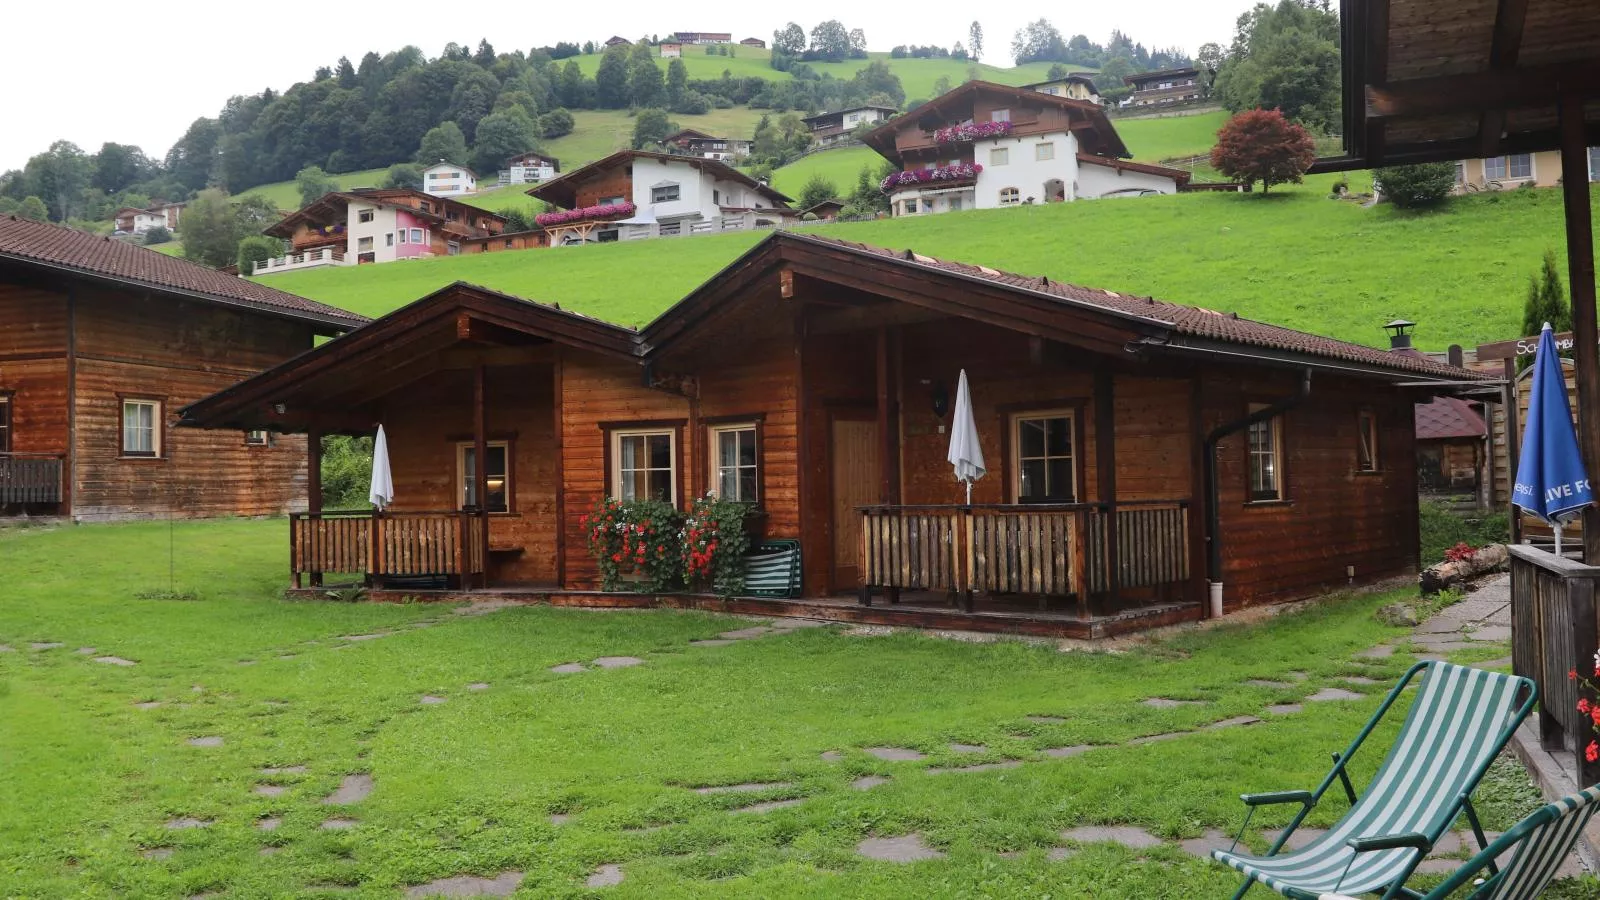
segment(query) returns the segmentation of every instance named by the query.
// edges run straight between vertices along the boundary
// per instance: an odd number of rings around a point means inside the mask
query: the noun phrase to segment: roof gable
[[[923,120],[956,121],[970,117],[974,101],[980,94],[1000,98],[1008,103],[1065,109],[1074,123],[1080,146],[1086,151],[1099,155],[1125,158],[1131,155],[1101,106],[1093,102],[1016,87],[981,81],[970,81],[884,123],[864,136],[861,140],[876,152],[898,165],[902,162],[896,146],[896,136],[906,129],[921,128]],[[1083,130],[1077,130],[1077,123],[1083,123]]]
[[[48,223],[35,222],[15,216],[0,216],[0,260],[36,269],[63,272],[92,279],[143,288],[158,293],[232,307],[251,312],[308,322],[334,333],[346,331],[368,321],[365,317],[252,282],[176,257],[167,256],[133,244]]]
[[[575,204],[577,192],[582,184],[619,166],[627,165],[638,159],[647,159],[691,167],[716,179],[739,184],[757,192],[782,209],[790,208],[793,199],[720,161],[694,156],[676,155],[636,150],[623,150],[547,181],[526,191],[529,195],[564,208],[570,208]]]

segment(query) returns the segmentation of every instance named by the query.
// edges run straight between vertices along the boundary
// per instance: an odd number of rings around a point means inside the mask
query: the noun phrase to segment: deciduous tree
[[[660,106],[664,99],[664,84],[662,72],[656,61],[655,50],[651,45],[642,42],[634,46],[629,63],[629,93],[632,104],[637,107],[651,107]]]
[[[415,160],[424,167],[430,166],[442,160],[463,164],[468,155],[466,139],[460,127],[453,122],[447,121],[429,130],[424,134]]]
[[[33,194],[23,198],[16,214],[22,218],[38,222],[46,222],[49,217],[49,211],[43,200]]]
[[[239,242],[235,260],[240,275],[245,276],[253,274],[255,270],[255,263],[283,255],[284,243],[279,239],[263,235],[255,235],[242,238]]]
[[[479,124],[477,140],[473,151],[472,166],[486,177],[497,170],[506,159],[535,148],[537,144],[537,125],[521,108],[513,108],[504,112],[494,113],[484,118]]]
[[[637,111],[632,138],[632,148],[641,149],[652,144],[658,144],[676,129],[664,110],[657,108],[648,108]]]
[[[790,22],[783,28],[774,31],[773,50],[795,56],[799,55],[805,51],[807,44],[806,32],[798,23]]]
[[[1396,206],[1403,208],[1413,208],[1436,204],[1443,200],[1453,188],[1455,183],[1455,164],[1450,162],[1440,162],[1413,165],[1381,168],[1374,171],[1374,181],[1379,184],[1382,195]]]
[[[398,163],[388,167],[382,186],[386,188],[420,190],[423,185],[423,167],[413,163]]]
[[[812,29],[810,40],[809,53],[817,58],[835,62],[844,60],[850,56],[851,48],[850,35],[841,22],[831,19],[820,23]]]
[[[799,199],[799,208],[803,210],[827,200],[834,199],[838,196],[838,191],[834,184],[821,173],[815,173],[805,184],[802,188]]]
[[[1288,120],[1279,110],[1254,109],[1236,114],[1218,132],[1218,140],[1211,153],[1211,163],[1218,171],[1247,185],[1261,182],[1264,195],[1276,183],[1301,183],[1304,172],[1315,159],[1314,143],[1304,127]]]
[[[326,194],[338,190],[337,182],[318,166],[307,166],[296,173],[295,182],[302,207],[309,205]]]
[[[618,44],[607,49],[602,56],[596,76],[596,102],[601,108],[618,109],[628,105],[629,93],[628,50],[626,45]]]

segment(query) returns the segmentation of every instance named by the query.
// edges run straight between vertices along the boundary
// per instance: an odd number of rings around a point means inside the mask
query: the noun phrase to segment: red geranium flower
[[[1591,741],[1585,749],[1585,758],[1588,762],[1593,763],[1600,759],[1600,746],[1595,741]]]
[[[1591,706],[1589,702],[1586,698],[1580,698],[1577,703],[1577,708],[1579,712],[1587,715],[1590,712]]]

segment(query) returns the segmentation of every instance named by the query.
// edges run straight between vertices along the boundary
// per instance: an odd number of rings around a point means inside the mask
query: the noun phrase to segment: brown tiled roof
[[[1420,403],[1413,406],[1417,440],[1464,438],[1483,438],[1486,432],[1484,419],[1471,402],[1454,397],[1438,397],[1427,403]]]
[[[812,242],[891,260],[907,265],[978,279],[1075,304],[1080,304],[1166,326],[1177,336],[1318,357],[1372,367],[1458,381],[1496,381],[1493,376],[1461,369],[1426,358],[1407,356],[1239,317],[1236,313],[1225,313],[1134,295],[1064,283],[1037,276],[1029,276],[833,238],[785,233],[772,238]]]
[[[368,322],[365,317],[233,276],[177,257],[167,256],[130,243],[51,224],[35,222],[15,216],[0,216],[0,261],[15,261],[25,265],[66,271],[90,277],[137,285],[157,291],[328,325],[342,331]]]

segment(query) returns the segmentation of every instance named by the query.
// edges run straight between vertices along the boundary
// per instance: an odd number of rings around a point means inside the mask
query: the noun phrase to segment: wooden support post
[[[380,582],[380,577],[384,569],[384,560],[382,534],[383,530],[383,513],[380,507],[374,506],[369,523],[369,535],[370,541],[368,559],[368,569],[366,583],[370,586],[377,586]]]
[[[308,511],[311,515],[306,522],[313,536],[321,533],[320,516],[323,510],[321,429],[314,425],[307,429],[307,489]],[[319,588],[322,584],[322,572],[313,570],[309,575],[309,586]],[[315,568],[315,556],[312,557]]]
[[[478,536],[481,541],[481,554],[469,553],[467,558],[482,568],[479,574],[480,587],[487,588],[487,571],[489,536],[487,459],[486,388],[486,366],[480,362],[473,369],[473,408],[475,464],[474,471],[474,487],[478,510]]]
[[[1571,647],[1572,661],[1570,667],[1585,675],[1593,664],[1593,650],[1600,638],[1596,620],[1596,580],[1591,577],[1571,577],[1566,580],[1567,600],[1572,617]],[[1586,758],[1585,749],[1592,737],[1586,721],[1579,717],[1580,726],[1573,729],[1572,736],[1578,782],[1586,785],[1600,783],[1600,760],[1589,762]],[[1577,696],[1581,700],[1587,700],[1591,706],[1600,700],[1600,694],[1584,684],[1593,682],[1586,679],[1578,684]]]
[[[1589,183],[1586,178],[1588,155],[1585,131],[1585,95],[1577,90],[1565,90],[1560,101],[1561,155],[1565,175],[1562,185],[1565,215],[1569,284],[1571,294],[1576,378],[1579,411],[1579,439],[1584,463],[1592,479],[1600,473],[1600,414],[1589,414],[1600,409],[1600,336],[1597,332],[1594,245]],[[1590,564],[1600,564],[1600,506],[1590,505],[1583,510],[1584,561]]]
[[[895,483],[893,463],[894,438],[890,430],[893,424],[891,399],[892,395],[888,328],[880,325],[876,330],[875,350],[877,398],[877,425],[879,440],[880,468],[880,488],[878,501],[882,504],[894,504]]]
[[[1070,515],[1072,549],[1070,566],[1073,588],[1077,598],[1079,619],[1086,622],[1092,617],[1088,599],[1090,581],[1087,570],[1088,558],[1088,512],[1081,510]]]
[[[1103,558],[1092,561],[1092,565],[1103,566],[1107,596],[1114,600],[1118,597],[1121,561],[1118,532],[1117,490],[1115,442],[1114,376],[1103,368],[1094,372],[1095,440],[1098,501],[1105,504],[1104,549]]]
[[[1507,383],[1503,389],[1504,414],[1506,423],[1507,480],[1508,502],[1510,517],[1510,539],[1513,544],[1522,542],[1522,527],[1520,510],[1510,504],[1510,497],[1519,464],[1520,410],[1516,386],[1516,359],[1512,357],[1503,360],[1503,377]],[[1491,473],[1491,495],[1493,492],[1493,481]]]
[[[564,355],[560,345],[556,345],[556,357],[553,367],[552,417],[555,443],[554,456],[555,473],[556,557],[555,564],[557,585],[567,588],[566,573],[567,526],[564,454],[564,410],[563,403]]]

